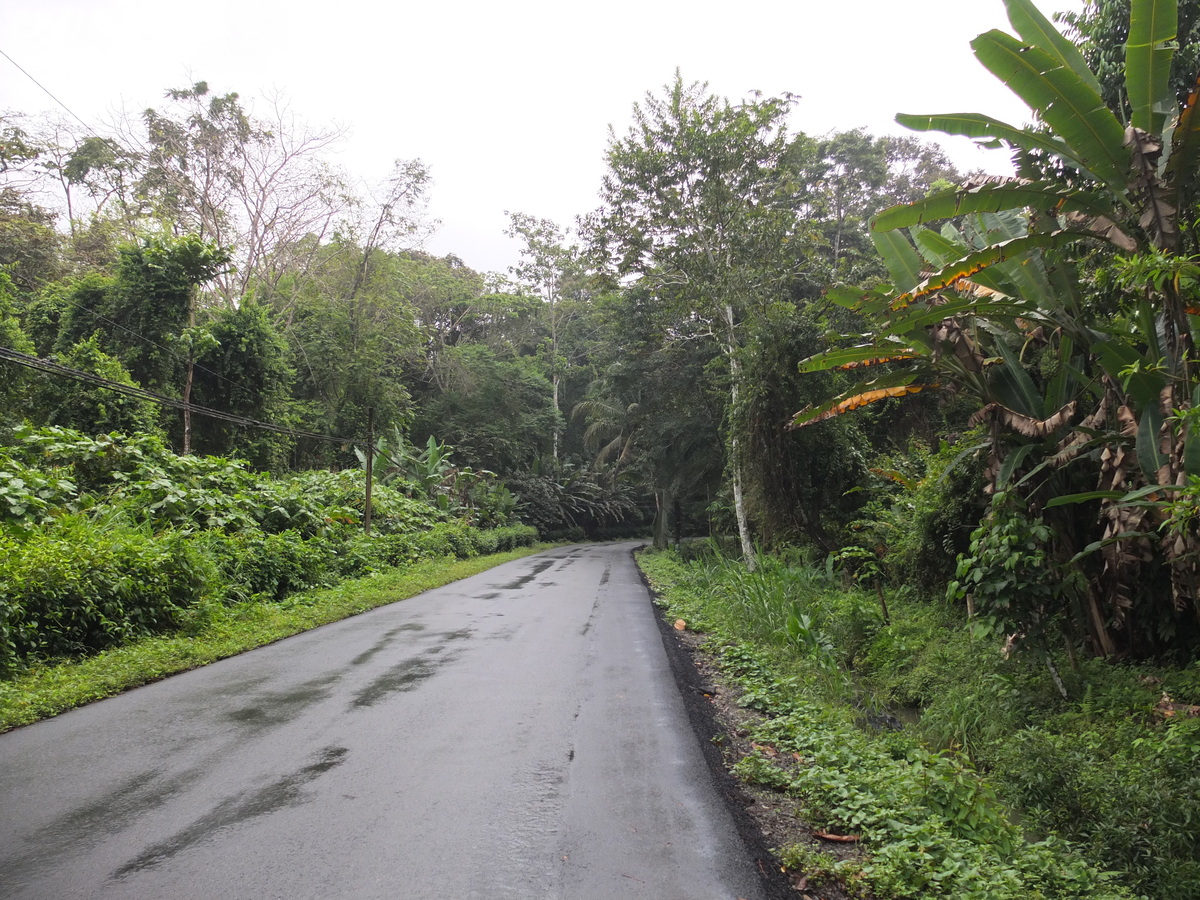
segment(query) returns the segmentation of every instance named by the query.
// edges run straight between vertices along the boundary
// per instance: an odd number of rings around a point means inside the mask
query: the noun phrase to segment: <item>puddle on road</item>
[[[432,659],[428,657],[440,654],[444,647],[437,646],[426,650],[424,656],[411,659],[392,667],[357,693],[352,702],[352,708],[361,708],[373,706],[391,694],[413,691],[424,681],[430,678],[443,666],[457,657],[453,654],[439,655]]]
[[[160,770],[152,770],[135,775],[97,798],[58,818],[29,835],[25,843],[31,849],[23,855],[3,859],[0,864],[5,880],[14,885],[37,880],[53,870],[62,856],[79,854],[84,848],[93,846],[110,835],[115,834],[184,791],[199,776],[196,771],[187,771],[165,781]]]
[[[168,839],[150,847],[111,874],[109,880],[118,880],[161,864],[192,846],[200,843],[226,829],[306,801],[301,790],[310,782],[344,762],[348,750],[343,747],[330,746],[321,751],[316,761],[247,796],[228,798],[209,813]]]

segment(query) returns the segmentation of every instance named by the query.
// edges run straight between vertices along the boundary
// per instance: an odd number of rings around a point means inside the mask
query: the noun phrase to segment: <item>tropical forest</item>
[[[521,260],[506,272],[476,272],[456,256],[423,252],[431,178],[421,161],[397,160],[388,178],[370,185],[333,165],[321,126],[255,117],[235,92],[202,81],[161,91],[161,101],[106,133],[11,109],[0,120],[0,731],[381,603],[389,585],[417,591],[545,544],[634,539],[663,617],[702,640],[750,715],[744,752],[724,751],[746,789],[793,803],[809,830],[772,848],[799,896],[874,898],[1200,898],[1200,0],[1092,0],[1052,21],[1029,0],[1004,0],[1009,24],[972,42],[977,61],[1029,107],[1027,121],[1007,123],[984,112],[898,114],[908,137],[799,131],[792,95],[725,98],[679,74],[632,103],[630,120],[612,123],[596,206],[569,223],[509,212]],[[935,141],[942,134],[970,137],[1012,164],[1012,176],[960,171]]]

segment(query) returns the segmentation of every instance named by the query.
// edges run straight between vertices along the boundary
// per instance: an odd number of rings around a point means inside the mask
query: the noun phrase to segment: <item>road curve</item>
[[[562,548],[519,560],[439,589],[0,736],[0,899],[241,898],[362,898],[630,900],[762,900],[762,887],[712,782],[671,676],[651,605],[625,543]]]

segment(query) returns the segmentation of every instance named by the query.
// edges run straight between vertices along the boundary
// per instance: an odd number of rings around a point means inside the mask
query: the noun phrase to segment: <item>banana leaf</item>
[[[1045,405],[1043,394],[1036,386],[1025,369],[1017,353],[1012,350],[1004,340],[998,340],[997,347],[1005,365],[992,368],[989,373],[991,386],[1000,402],[1009,409],[1023,416],[1033,419],[1041,419]]]
[[[869,236],[883,260],[891,276],[894,286],[901,291],[910,290],[921,281],[923,266],[921,258],[905,236],[897,232],[873,232]]]
[[[971,44],[979,61],[1024,101],[1067,145],[1087,169],[1122,195],[1128,187],[1129,159],[1124,147],[1124,128],[1097,93],[1071,69],[1042,49],[1028,45],[1001,31],[993,30],[978,36]]]
[[[896,373],[875,380],[864,386],[860,386],[818,406],[805,409],[795,414],[789,427],[794,429],[807,426],[827,419],[836,417],[879,401],[901,397],[927,390],[940,388],[940,383],[914,383],[915,375],[911,373]]]
[[[1072,148],[1058,137],[1013,126],[982,114],[974,113],[958,113],[934,115],[918,115],[901,113],[894,118],[899,124],[916,131],[939,131],[947,134],[968,137],[979,141],[985,147],[998,148],[1002,141],[1024,150],[1041,150],[1055,155],[1072,167],[1099,180]]]
[[[1132,110],[1132,126],[1153,135],[1161,135],[1168,118],[1173,112],[1176,103],[1170,85],[1170,73],[1178,25],[1177,0],[1133,0],[1131,7],[1129,33],[1126,51],[1125,83]]]
[[[1172,182],[1176,195],[1176,208],[1180,208],[1182,200],[1186,195],[1195,177],[1200,159],[1200,113],[1197,109],[1200,104],[1200,74],[1193,88],[1173,134],[1171,154],[1166,171]]]
[[[875,345],[862,345],[854,347],[827,351],[812,356],[799,362],[799,371],[803,373],[863,367],[895,361],[915,358],[924,354],[921,350],[905,345],[888,348]]]
[[[1059,231],[1050,233],[1039,233],[999,243],[979,250],[948,266],[916,285],[913,289],[898,296],[892,301],[892,309],[897,310],[931,293],[945,289],[961,279],[970,278],[990,266],[1008,259],[1014,259],[1033,250],[1069,246],[1079,239],[1077,234]]]
[[[1041,211],[1050,210],[1056,215],[1068,212],[1082,212],[1094,217],[1114,218],[1116,214],[1110,202],[1101,195],[1067,190],[1060,185],[1046,182],[1019,183],[1012,182],[1003,184],[991,184],[966,190],[946,191],[914,203],[892,207],[881,212],[870,223],[871,230],[888,230],[971,213],[1031,208]]]
[[[935,232],[930,229],[921,227],[914,227],[909,231],[922,255],[931,265],[942,268],[961,258],[971,250],[963,243],[952,240],[944,233]]]
[[[1102,93],[1101,86],[1074,43],[1064,37],[1030,0],[1005,0],[1009,20],[1019,36],[1026,42],[1040,48],[1055,57],[1067,66],[1098,94]]]
[[[1158,403],[1144,407],[1140,412],[1135,447],[1139,464],[1147,479],[1152,482],[1157,480],[1159,469],[1167,462],[1160,448],[1160,436],[1165,417]]]

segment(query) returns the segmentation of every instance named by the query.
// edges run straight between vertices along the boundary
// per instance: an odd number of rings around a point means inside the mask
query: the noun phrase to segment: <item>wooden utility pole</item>
[[[365,509],[364,514],[364,533],[370,535],[372,512],[373,460],[374,450],[374,407],[368,407],[368,419],[366,457]]]

